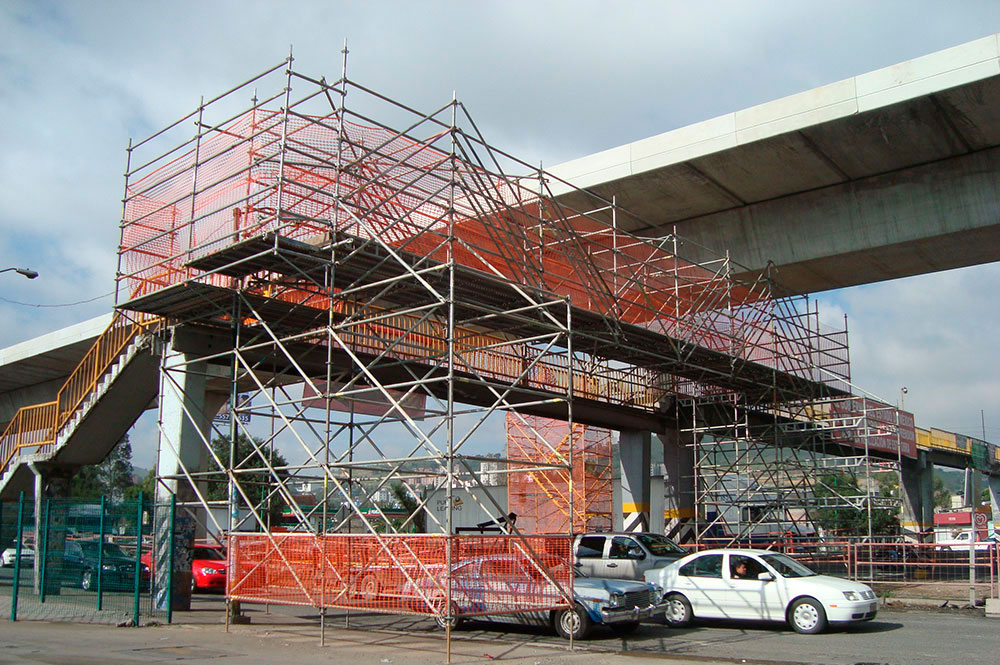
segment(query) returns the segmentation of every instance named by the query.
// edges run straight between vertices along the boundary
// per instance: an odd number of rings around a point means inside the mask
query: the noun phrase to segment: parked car
[[[201,591],[224,590],[226,586],[227,570],[227,559],[225,550],[222,546],[212,543],[196,543],[192,549],[191,592]],[[141,558],[143,564],[152,569],[153,567],[152,552],[146,552]]]
[[[845,579],[818,574],[786,555],[769,551],[733,549],[716,549],[691,554],[663,568],[646,572],[646,581],[663,587],[667,623],[676,626],[684,626],[696,618],[744,619],[787,622],[796,631],[802,633],[819,633],[830,624],[845,624],[873,620],[877,614],[878,602],[874,591],[866,585]]]
[[[4,550],[0,555],[0,559],[3,567],[13,567],[17,558],[17,548],[15,543]],[[34,550],[26,544],[22,544],[20,556],[20,565],[23,567],[32,567],[34,563]]]
[[[590,577],[642,580],[644,573],[649,570],[663,567],[686,555],[687,551],[663,535],[651,533],[639,532],[637,533],[590,533],[578,535],[574,541],[575,565],[579,571]]]
[[[98,590],[98,568],[101,572],[100,581],[103,590],[131,590],[135,582],[135,558],[125,553],[119,545],[106,542],[101,544],[96,540],[66,540],[64,553],[63,572],[64,580],[74,585],[78,584],[84,590]],[[148,579],[149,569],[144,564],[140,571],[141,579]]]
[[[938,540],[934,550],[938,551],[968,552],[970,544],[971,534],[968,530],[954,534],[949,540]],[[994,546],[1000,543],[1000,535],[993,533],[986,540],[976,541],[973,547],[977,551],[985,551]]]
[[[566,578],[566,562],[550,557],[544,557],[535,563],[523,557],[512,555],[492,555],[472,559],[455,565],[451,572],[451,625],[455,627],[469,617],[514,624],[543,626],[551,628],[564,638],[583,639],[599,624],[608,625],[617,635],[625,635],[637,629],[641,620],[665,612],[661,590],[655,585],[640,581],[591,578],[577,574],[573,584],[574,607],[555,610],[529,610],[533,600],[542,605],[558,603],[562,598],[562,590],[551,580]],[[405,586],[402,592],[413,599],[426,610],[428,605],[437,612],[442,612],[446,582],[442,571],[435,577],[424,577]],[[437,623],[443,627],[447,624],[444,616],[436,615]]]

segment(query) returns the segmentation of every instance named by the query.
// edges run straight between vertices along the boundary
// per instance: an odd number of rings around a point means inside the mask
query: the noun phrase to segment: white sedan
[[[5,549],[0,555],[3,567],[13,567],[17,558],[17,551],[15,545]],[[34,561],[34,552],[28,545],[22,545],[20,557],[21,566],[32,566]]]
[[[645,580],[664,588],[667,623],[676,626],[687,625],[694,618],[744,619],[787,622],[796,631],[802,633],[819,633],[830,624],[845,624],[872,620],[877,614],[878,602],[874,591],[867,585],[835,577],[817,574],[788,556],[771,551],[740,549],[717,549],[691,554],[665,567],[645,572]]]

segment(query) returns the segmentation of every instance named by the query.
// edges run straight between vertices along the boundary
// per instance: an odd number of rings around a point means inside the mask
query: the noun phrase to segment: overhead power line
[[[89,303],[113,295],[114,291],[85,300],[69,303],[50,304],[28,303],[12,300],[6,298],[0,297],[0,301],[16,305],[40,308],[48,308],[69,307]]]

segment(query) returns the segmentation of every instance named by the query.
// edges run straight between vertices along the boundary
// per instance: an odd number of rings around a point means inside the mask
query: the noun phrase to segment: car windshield
[[[193,553],[193,558],[201,560],[225,560],[225,557],[219,549],[207,547],[195,547]]]
[[[110,543],[103,543],[103,557],[129,558],[128,556],[118,545]],[[95,542],[81,542],[80,545],[85,556],[96,558],[98,554],[98,544]]]
[[[688,553],[684,549],[666,537],[656,534],[637,534],[636,538],[642,542],[654,556],[682,555]]]
[[[763,555],[762,554],[761,558],[784,577],[789,578],[814,576],[818,574],[804,565],[785,555],[776,553]]]

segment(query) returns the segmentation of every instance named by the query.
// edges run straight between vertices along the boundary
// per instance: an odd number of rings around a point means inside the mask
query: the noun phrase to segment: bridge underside
[[[693,259],[699,259],[699,247],[726,246],[732,258],[751,274],[771,266],[789,293],[811,293],[1000,260],[1000,249],[994,239],[1000,235],[1000,53],[994,36],[589,156],[553,168],[553,172],[604,201],[613,199],[633,215],[617,212],[618,227],[644,236],[661,236],[675,232],[695,242],[684,248]],[[594,206],[582,191],[570,191],[559,196],[570,206]]]

